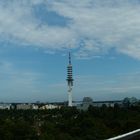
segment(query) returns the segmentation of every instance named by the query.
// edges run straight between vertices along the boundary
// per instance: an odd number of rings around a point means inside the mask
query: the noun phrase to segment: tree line
[[[136,129],[140,128],[140,106],[134,106],[122,108],[116,105],[114,108],[110,107],[106,107],[105,105],[99,108],[97,107],[89,106],[87,111],[78,110],[74,107],[71,108],[67,107],[63,107],[59,109],[47,110],[0,110],[0,140],[101,140],[116,136]]]

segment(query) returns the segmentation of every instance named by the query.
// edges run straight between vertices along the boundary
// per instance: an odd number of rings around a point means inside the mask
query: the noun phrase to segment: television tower
[[[72,89],[73,83],[72,70],[71,58],[71,54],[69,51],[69,63],[67,67],[67,80],[66,78],[68,85],[68,106],[70,106],[71,108],[72,104]]]

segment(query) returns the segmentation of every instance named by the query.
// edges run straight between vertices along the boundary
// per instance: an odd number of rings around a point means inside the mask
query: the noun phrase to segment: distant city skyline
[[[67,101],[67,84],[66,80],[67,74],[68,56],[68,52],[71,51],[72,57],[74,84],[73,93],[73,100],[81,100],[86,96],[92,97],[93,101],[100,100],[118,100],[127,97],[133,97],[140,98],[140,15],[140,0],[85,0],[76,1],[76,0],[27,0],[0,0],[0,102],[27,102],[44,101],[48,102],[57,101]]]

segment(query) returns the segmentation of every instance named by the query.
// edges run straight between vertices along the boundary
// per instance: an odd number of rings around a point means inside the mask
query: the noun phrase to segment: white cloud
[[[25,44],[29,44],[41,47],[51,47],[51,49],[62,49],[56,47],[58,46],[63,48],[65,44],[68,44],[71,39],[71,37],[73,33],[69,29],[65,28],[54,27],[50,27],[47,25],[39,27],[38,23],[32,13],[33,7],[34,2],[30,4],[28,4],[29,2],[28,0],[22,1],[18,2],[20,1],[13,0],[15,1],[9,1],[5,8],[4,4],[0,6],[0,34],[2,37],[0,38],[16,42]]]
[[[51,50],[62,50],[66,48],[71,47],[76,50],[76,55],[79,59],[80,57],[84,58],[95,57],[109,53],[109,50],[113,48],[117,52],[125,54],[130,56],[134,58],[140,59],[140,42],[139,38],[140,34],[140,4],[138,0],[123,0],[85,0],[70,0],[59,0],[61,1],[53,0],[36,0],[38,1],[30,0],[12,0],[14,1],[8,0],[6,1],[2,0],[0,2],[0,34],[1,40],[9,40],[24,45],[28,44],[38,47],[42,47]],[[47,25],[47,23],[40,26],[37,18],[35,17],[33,7],[36,6],[40,6],[42,4],[50,11],[56,12],[60,16],[61,16],[71,20],[67,22],[67,26],[53,26]],[[82,41],[84,45],[80,45]],[[39,16],[42,16],[41,12]]]

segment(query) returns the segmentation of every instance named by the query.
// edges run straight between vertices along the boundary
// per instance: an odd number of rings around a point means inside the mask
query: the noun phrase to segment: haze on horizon
[[[140,0],[134,0],[75,0],[27,0],[0,0],[0,86],[0,101],[7,102],[15,102],[52,101],[67,101],[66,69],[68,62],[68,51],[71,50],[72,54],[72,60],[74,76],[73,100],[81,100],[85,96],[89,96],[93,98],[93,100],[115,100],[135,96],[136,98],[140,98],[140,21]]]

